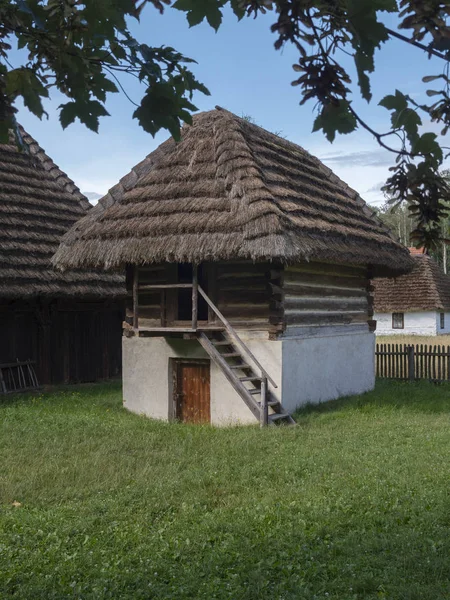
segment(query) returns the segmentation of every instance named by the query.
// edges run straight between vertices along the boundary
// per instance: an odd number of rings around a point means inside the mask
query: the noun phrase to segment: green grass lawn
[[[380,382],[375,392],[299,412],[297,427],[221,429],[156,422],[124,412],[118,384],[83,387],[46,394],[9,398],[0,405],[0,598],[5,599],[214,599],[373,599],[436,600],[450,598],[450,386]]]

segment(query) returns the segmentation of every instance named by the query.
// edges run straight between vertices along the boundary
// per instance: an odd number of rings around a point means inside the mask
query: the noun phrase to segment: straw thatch
[[[404,273],[411,267],[407,250],[393,239],[360,197],[319,161],[300,147],[281,138],[221,108],[195,116],[193,125],[183,128],[182,142],[166,141],[120,181],[96,207],[66,235],[54,259],[59,268],[86,267],[112,268],[127,264],[142,264],[154,262],[194,262],[237,259],[276,260],[287,262],[318,260],[327,262],[373,265],[376,273]]]
[[[79,219],[86,215],[92,206],[75,185],[52,161],[32,137],[20,128],[24,148],[18,147],[12,134],[9,143],[0,145],[0,298],[19,298],[43,296],[58,296],[109,297],[123,294],[124,282],[120,275],[77,270],[71,270],[61,273],[52,268],[51,261],[64,233]]]
[[[410,273],[393,279],[375,279],[373,283],[375,288],[374,299],[374,305],[376,312],[402,312],[440,310],[450,310],[450,276],[446,275],[442,269],[432,257],[414,249],[412,253],[414,260],[414,268]]]

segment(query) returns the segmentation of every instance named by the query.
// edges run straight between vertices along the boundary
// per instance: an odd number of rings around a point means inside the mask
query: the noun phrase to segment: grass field
[[[242,599],[437,600],[450,598],[450,466],[450,386],[381,382],[375,392],[299,412],[297,427],[221,429],[154,422],[123,411],[118,385],[102,385],[6,400],[0,407],[0,598],[27,600],[54,599]]]
[[[377,336],[376,339],[377,343],[390,344],[409,344],[413,345],[420,344],[425,344],[434,346],[437,345],[442,345],[446,346],[450,345],[450,335],[428,336],[406,335],[391,335],[389,336]]]

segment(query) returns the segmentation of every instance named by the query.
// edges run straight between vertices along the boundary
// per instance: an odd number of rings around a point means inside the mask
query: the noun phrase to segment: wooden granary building
[[[64,233],[79,219],[87,214],[92,207],[71,180],[58,168],[34,139],[20,127],[15,135],[11,134],[10,143],[0,145],[0,364],[5,365],[31,360],[35,362],[35,368],[39,383],[87,382],[121,375],[121,325],[124,307],[125,289],[123,276],[84,269],[74,269],[61,273],[52,268],[51,261]]]
[[[123,344],[124,366],[123,372],[124,402],[129,409],[157,418],[218,423],[284,422],[301,403],[326,401],[341,395],[366,391],[374,386],[374,342],[370,278],[408,272],[411,262],[407,250],[393,239],[361,198],[318,160],[299,147],[220,108],[195,116],[193,125],[184,128],[181,143],[169,139],[125,176],[64,238],[54,260],[59,268],[123,269],[127,274],[128,303]]]

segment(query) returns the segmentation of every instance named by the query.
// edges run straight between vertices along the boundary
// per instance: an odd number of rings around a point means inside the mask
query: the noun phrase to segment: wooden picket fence
[[[377,377],[410,380],[424,379],[436,382],[450,381],[450,346],[415,344],[417,345],[403,344],[377,344],[375,353],[376,361],[376,371]]]

